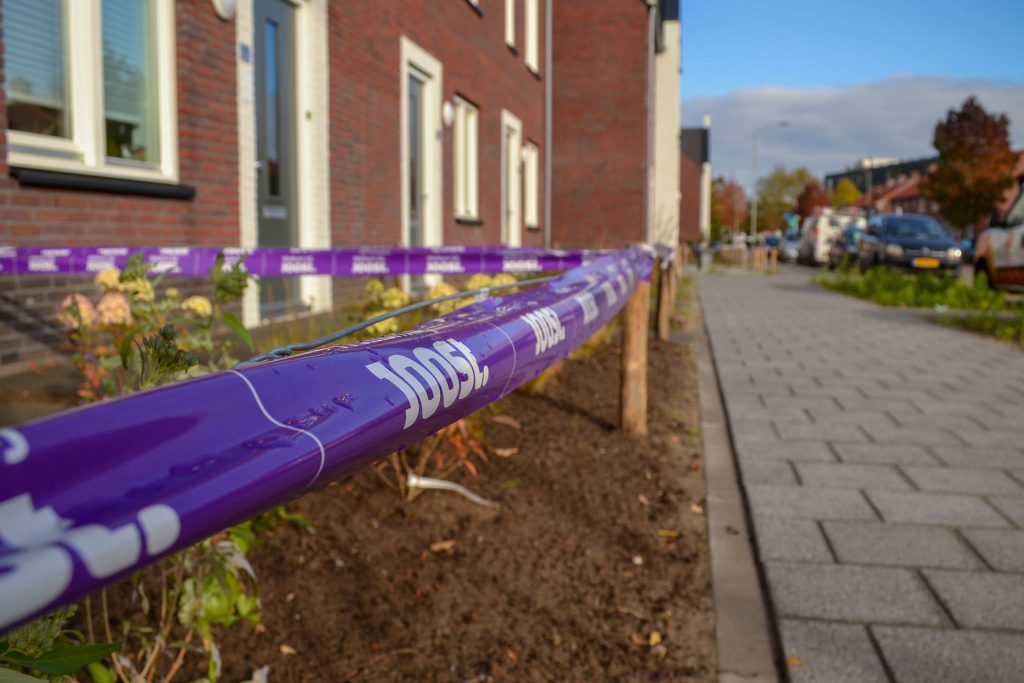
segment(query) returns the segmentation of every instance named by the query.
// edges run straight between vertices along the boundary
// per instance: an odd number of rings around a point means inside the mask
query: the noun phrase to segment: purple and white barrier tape
[[[233,263],[243,255],[246,271],[261,277],[326,276],[375,276],[405,274],[438,274],[513,273],[566,270],[582,265],[606,252],[580,250],[568,251],[528,247],[393,247],[334,249],[175,247],[0,247],[0,275],[72,275],[93,274],[105,269],[124,267],[131,254],[142,253],[157,271],[176,276],[206,276],[218,253],[224,253],[227,263]]]
[[[639,280],[650,278],[652,250],[636,247],[609,254],[528,291],[490,298],[401,334],[316,351],[240,370],[227,371],[75,410],[0,433],[0,630],[17,625],[227,527],[352,472],[504,396],[576,348],[619,312]]]

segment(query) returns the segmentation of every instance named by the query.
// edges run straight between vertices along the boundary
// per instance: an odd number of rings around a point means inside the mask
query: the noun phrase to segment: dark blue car
[[[858,253],[858,264],[862,270],[877,266],[886,266],[914,272],[943,270],[957,272],[962,262],[962,249],[946,232],[941,224],[929,216],[914,214],[888,214],[875,216],[869,221],[866,233],[860,243]]]

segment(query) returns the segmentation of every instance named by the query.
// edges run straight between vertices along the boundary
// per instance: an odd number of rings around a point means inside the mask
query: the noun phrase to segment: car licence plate
[[[929,258],[919,257],[914,259],[913,260],[912,265],[916,268],[938,268],[940,265],[940,261],[935,258]]]

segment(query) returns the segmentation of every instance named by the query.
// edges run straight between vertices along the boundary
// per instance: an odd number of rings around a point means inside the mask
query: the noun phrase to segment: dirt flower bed
[[[293,502],[288,508],[309,516],[315,527],[313,535],[291,526],[281,527],[249,555],[258,574],[265,628],[245,624],[225,631],[219,639],[226,681],[247,680],[258,667],[269,665],[269,681],[712,680],[716,670],[695,378],[690,351],[681,345],[652,341],[650,360],[651,436],[639,440],[616,431],[619,361],[617,344],[604,347],[588,362],[572,362],[536,395],[516,393],[502,403],[500,414],[514,419],[488,423],[487,438],[492,448],[519,449],[513,457],[491,459],[477,479],[460,470],[457,480],[501,506],[487,509],[448,492],[429,492],[406,506],[369,471]]]

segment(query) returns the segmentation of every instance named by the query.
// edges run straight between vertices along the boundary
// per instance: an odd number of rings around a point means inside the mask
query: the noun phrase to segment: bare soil
[[[405,505],[369,471],[293,502],[290,509],[309,515],[316,529],[313,535],[293,527],[282,528],[250,554],[259,577],[265,627],[262,633],[248,624],[225,630],[219,639],[226,682],[246,679],[258,666],[270,665],[270,681],[712,681],[716,670],[697,401],[694,364],[688,347],[652,340],[650,351],[650,436],[636,439],[615,430],[620,362],[617,342],[600,349],[588,362],[571,361],[537,396],[518,392],[502,402],[502,412],[522,424],[520,429],[489,422],[486,439],[491,447],[520,449],[512,458],[492,458],[476,478],[461,470],[456,480],[502,506],[498,510],[482,507],[450,492],[430,492]],[[432,553],[430,545],[439,541],[455,541],[450,550]]]

